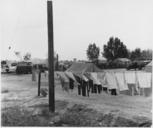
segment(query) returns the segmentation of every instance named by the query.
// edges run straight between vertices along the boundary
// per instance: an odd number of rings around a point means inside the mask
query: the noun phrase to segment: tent
[[[91,63],[73,63],[70,68],[69,67],[66,71],[74,73],[81,73],[82,74],[86,72],[103,72],[103,70],[99,69],[95,64]]]
[[[152,72],[152,60],[150,63],[145,66],[144,70],[148,72]]]
[[[122,64],[128,64],[132,61],[130,59],[126,58],[118,58],[114,60],[114,62]]]

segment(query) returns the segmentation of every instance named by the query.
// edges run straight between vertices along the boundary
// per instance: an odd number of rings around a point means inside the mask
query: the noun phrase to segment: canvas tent
[[[144,70],[148,72],[152,72],[152,60],[150,63],[145,66]]]
[[[132,61],[130,59],[126,58],[118,58],[113,61],[121,64],[128,64]]]
[[[86,72],[104,72],[102,70],[98,68],[95,64],[91,63],[73,63],[70,68],[69,67],[66,71],[74,73],[81,73],[82,74]]]

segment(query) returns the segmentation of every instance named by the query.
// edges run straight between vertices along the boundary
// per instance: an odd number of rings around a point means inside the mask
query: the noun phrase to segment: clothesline
[[[87,96],[89,96],[90,93],[97,93],[99,94],[103,92],[104,91],[107,93],[111,93],[112,95],[116,95],[124,91],[129,91],[131,95],[137,94],[140,95],[141,90],[145,89],[146,88],[150,88],[151,91],[152,83],[152,73],[146,72],[134,71],[112,72],[108,71],[100,72],[89,72],[81,73],[69,72],[65,71],[67,72],[55,72],[55,77],[60,80],[62,87],[63,90],[69,92],[69,90],[73,90],[76,86],[78,89],[78,95]],[[46,70],[45,75],[47,78],[48,73]]]
[[[65,76],[66,76],[70,79],[71,79],[77,83],[81,83],[76,85],[78,85],[78,90],[82,87],[86,86],[90,89],[87,90],[87,92],[90,92],[91,87],[92,88],[91,92],[97,92],[95,88],[97,88],[98,92],[100,93],[103,88],[107,88],[108,90],[113,91],[115,90],[115,94],[114,92],[115,95],[117,91],[121,91],[128,90],[136,91],[136,93],[139,93],[139,90],[142,88],[151,88],[152,81],[151,76],[153,74],[146,72],[138,72],[134,71],[136,72],[97,72],[99,73],[93,72],[87,72],[83,74],[69,72],[65,72]],[[65,81],[65,78],[61,76],[61,72],[56,73],[58,74],[63,81]],[[89,86],[89,80],[91,84],[91,81],[93,82],[93,88],[92,85]],[[79,81],[82,80],[84,84],[83,84]],[[79,77],[76,79],[74,78]],[[64,87],[64,82],[63,85]],[[131,92],[133,93],[135,92]],[[80,94],[79,92],[78,94]]]

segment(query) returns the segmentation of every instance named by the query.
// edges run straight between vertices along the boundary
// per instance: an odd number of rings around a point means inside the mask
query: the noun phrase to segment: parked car
[[[6,69],[8,73],[9,72],[16,72],[17,64],[18,63],[11,63],[8,67],[8,69]]]
[[[25,74],[32,73],[32,63],[31,62],[27,62],[21,61],[23,62],[19,62],[17,65],[16,72],[18,74]]]
[[[6,61],[6,64],[1,65],[1,71],[4,72],[8,72],[6,73],[11,72],[16,72],[17,63],[13,62],[15,63],[7,63]]]

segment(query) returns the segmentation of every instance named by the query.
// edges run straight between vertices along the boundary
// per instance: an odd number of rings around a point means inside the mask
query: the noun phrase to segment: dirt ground
[[[69,91],[69,93],[63,91],[61,87],[60,83],[56,77],[55,80],[55,97],[56,101],[62,101],[66,102],[71,106],[75,104],[85,105],[88,109],[95,110],[100,113],[107,114],[111,113],[112,114],[118,117],[134,120],[141,120],[143,119],[152,120],[151,107],[152,109],[152,97],[136,96],[130,96],[121,94],[117,96],[115,96],[109,95],[103,92],[101,93],[103,94],[90,94],[90,97],[83,97],[78,95],[77,93],[77,89],[76,87],[73,91]],[[37,81],[32,81],[31,76],[32,78],[31,74],[26,75],[6,74],[2,74],[1,77],[1,88],[2,94],[1,92],[2,99],[1,97],[2,106],[1,104],[2,112],[7,108],[9,108],[17,106],[26,107],[27,109],[31,109],[30,105],[31,106],[34,106],[43,104],[48,105],[48,97],[37,96],[38,90],[37,85],[38,87],[38,85]],[[46,79],[43,73],[42,75],[41,84],[41,88],[48,88],[47,77]],[[56,111],[60,110],[56,108],[60,107],[60,105],[55,107],[56,110]]]

